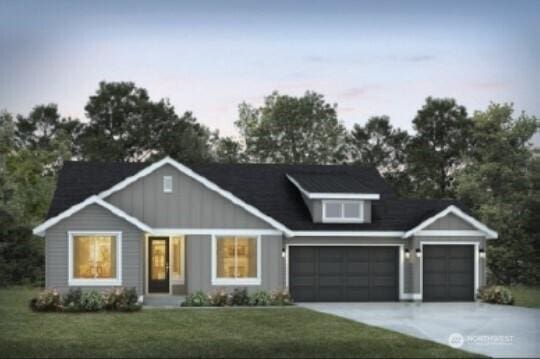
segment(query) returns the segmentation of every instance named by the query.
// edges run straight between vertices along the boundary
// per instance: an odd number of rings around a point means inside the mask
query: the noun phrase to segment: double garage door
[[[299,302],[349,302],[372,301],[399,301],[399,256],[398,247],[392,246],[379,247],[371,246],[331,247],[291,246],[289,252],[289,288],[294,299]],[[474,301],[474,245],[424,245],[423,250],[423,301]]]
[[[291,246],[289,253],[289,285],[291,293],[296,302],[325,301],[329,302],[388,301],[397,301],[399,297],[399,265],[398,247],[315,247]]]

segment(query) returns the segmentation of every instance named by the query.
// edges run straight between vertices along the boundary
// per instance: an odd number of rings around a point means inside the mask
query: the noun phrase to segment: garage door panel
[[[369,264],[364,262],[360,263],[356,262],[350,262],[350,261],[346,263],[345,268],[346,268],[346,272],[350,274],[363,273],[368,273],[369,269]]]
[[[345,284],[346,286],[355,287],[368,287],[370,282],[368,276],[346,276],[345,279]]]
[[[345,300],[348,301],[368,301],[370,300],[369,293],[370,295],[369,287],[348,287],[346,291]]]
[[[440,283],[444,283],[446,280],[446,273],[427,273],[424,275],[423,282],[424,280],[424,285],[439,285]]]
[[[399,277],[398,272],[398,249],[394,247],[354,247],[293,247],[290,248],[290,262],[299,257],[304,261],[301,266],[290,263],[289,278],[292,296],[297,301],[393,301],[398,300]],[[310,291],[303,286],[308,283],[313,283],[314,288]],[[303,251],[308,251],[309,255],[302,254]]]
[[[327,287],[320,287],[319,290],[319,295],[320,301],[341,301],[344,296],[344,290],[342,286],[329,286]]]
[[[467,301],[474,300],[474,245],[425,245],[423,259],[423,297],[424,301]]]
[[[341,275],[343,268],[342,269],[342,264],[337,262],[320,262],[319,265],[319,273],[337,274]]]

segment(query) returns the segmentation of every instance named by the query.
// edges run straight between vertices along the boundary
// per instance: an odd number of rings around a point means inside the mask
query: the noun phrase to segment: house
[[[135,287],[141,295],[161,294],[180,295],[200,290],[209,291],[216,288],[289,289],[295,301],[388,301],[411,300],[438,301],[473,301],[478,288],[486,283],[485,240],[497,238],[497,233],[471,216],[461,203],[455,201],[398,199],[390,187],[374,168],[338,165],[214,164],[186,166],[169,157],[154,163],[120,163],[66,162],[59,175],[58,184],[46,221],[34,229],[35,234],[46,238],[46,286],[65,290],[71,287],[100,289],[113,286]]]

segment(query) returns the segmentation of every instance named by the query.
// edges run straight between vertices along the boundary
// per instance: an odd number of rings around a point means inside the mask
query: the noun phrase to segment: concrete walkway
[[[321,312],[331,314],[375,326],[381,327],[424,339],[428,339],[436,342],[493,357],[540,357],[540,309],[535,309],[478,303],[301,303],[300,306]]]

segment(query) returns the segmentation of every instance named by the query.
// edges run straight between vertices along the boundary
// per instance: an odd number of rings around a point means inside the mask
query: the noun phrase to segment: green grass
[[[265,357],[269,358],[376,357],[442,357],[446,358],[471,357],[472,354],[428,341],[417,339],[400,334],[300,308],[240,309],[229,308],[222,309],[145,310],[135,313],[88,313],[80,314],[58,313],[34,313],[28,309],[28,301],[37,291],[33,289],[12,288],[0,290],[0,354],[1,358],[22,357],[67,357],[71,358],[88,357],[160,357],[223,357],[230,358]]]
[[[519,306],[535,308],[540,308],[540,287],[515,286],[510,288],[514,297],[514,305]]]

